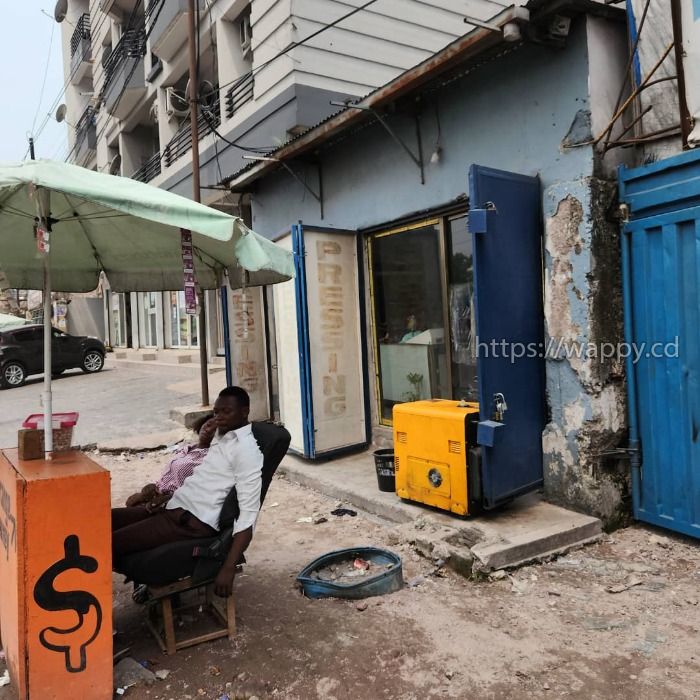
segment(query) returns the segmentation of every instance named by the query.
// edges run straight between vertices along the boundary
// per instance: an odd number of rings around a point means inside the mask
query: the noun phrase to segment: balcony
[[[102,92],[106,111],[116,118],[122,120],[126,118],[136,106],[146,96],[146,87],[144,61],[145,47],[145,29],[133,29],[125,32],[104,65],[105,80]]]
[[[157,152],[147,160],[145,162],[136,172],[131,175],[131,178],[143,182],[148,182],[157,176],[161,173],[161,156],[160,152]]]
[[[151,0],[147,9],[147,23],[149,28],[150,43],[152,52],[166,62],[170,62],[187,41],[188,33],[188,0]],[[205,9],[202,0],[198,0],[200,10]]]
[[[92,68],[91,39],[91,34],[90,17],[89,13],[83,13],[76,24],[70,41],[71,61],[70,72],[72,85],[78,85],[89,74]]]
[[[163,151],[162,157],[166,167],[170,167],[173,163],[191,150],[192,142],[190,123],[188,121],[175,135],[167,145]],[[220,108],[218,88],[216,92],[217,98],[207,110],[208,119],[201,113],[198,120],[198,133],[200,140],[204,137],[212,132],[212,126],[217,129],[221,123]]]
[[[225,97],[226,113],[227,118],[232,118],[240,108],[252,100],[254,96],[254,73],[248,73],[235,82],[228,90]]]
[[[114,20],[122,21],[132,13],[139,0],[100,0],[99,6],[101,11],[110,15]]]
[[[96,133],[96,114],[95,110],[92,106],[88,106],[79,119],[75,127],[74,163],[84,164],[95,151],[97,142]]]

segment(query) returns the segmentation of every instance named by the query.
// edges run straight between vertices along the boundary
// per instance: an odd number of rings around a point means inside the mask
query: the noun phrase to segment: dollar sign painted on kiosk
[[[34,587],[34,601],[43,609],[51,612],[72,610],[76,613],[78,622],[74,626],[63,629],[51,626],[44,628],[39,635],[41,644],[49,650],[64,653],[67,672],[74,673],[83,672],[87,666],[86,649],[98,635],[102,622],[102,611],[98,600],[87,591],[57,591],[54,586],[54,580],[61,574],[72,569],[78,569],[86,573],[94,573],[99,566],[95,558],[80,554],[79,536],[71,535],[64,540],[64,558],[51,565],[41,576]]]

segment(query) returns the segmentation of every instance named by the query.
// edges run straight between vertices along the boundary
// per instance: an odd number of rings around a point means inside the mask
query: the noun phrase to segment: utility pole
[[[188,31],[189,68],[190,102],[190,115],[192,158],[193,200],[201,203],[199,150],[198,127],[198,98],[199,94],[197,70],[196,30],[196,0],[188,0]],[[201,392],[202,406],[209,406],[208,365],[206,315],[204,291],[200,291],[199,332],[200,358]]]
[[[35,160],[34,139],[30,135],[29,140],[29,146],[30,156],[31,160]]]
[[[674,41],[676,70],[678,91],[682,145],[684,150],[688,148],[688,138],[692,129],[692,121],[687,102],[686,85],[685,80],[683,38],[682,29],[682,10],[680,0],[671,0],[671,6],[672,22]]]

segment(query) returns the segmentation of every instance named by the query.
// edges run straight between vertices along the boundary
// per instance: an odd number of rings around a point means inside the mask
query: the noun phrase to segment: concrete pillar
[[[616,184],[591,177],[548,187],[544,199],[545,229],[545,284],[544,299],[547,355],[546,366],[547,394],[550,418],[543,435],[545,493],[550,500],[596,515],[611,527],[626,517],[629,492],[629,463],[600,455],[605,451],[623,445],[626,438],[626,406],[623,357],[614,354],[623,337],[619,226],[613,218]]]
[[[130,292],[131,310],[132,340],[132,346],[135,350],[141,347],[141,340],[139,330],[140,326],[141,310],[139,302],[140,302],[139,294],[135,292]]]

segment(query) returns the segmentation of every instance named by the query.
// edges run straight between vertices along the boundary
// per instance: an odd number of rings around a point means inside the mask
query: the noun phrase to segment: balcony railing
[[[87,137],[87,146],[89,148],[95,148],[94,144],[91,145],[91,141],[95,139],[89,139],[88,136],[91,129],[94,130],[96,126],[96,112],[93,106],[88,106],[83,113],[75,126],[75,152],[82,150],[82,146]]]
[[[231,118],[241,107],[252,100],[254,95],[254,73],[248,73],[242,77],[231,86],[227,92],[225,100],[227,118]]]
[[[191,149],[192,143],[191,125],[188,121],[175,135],[167,145],[163,151],[163,160],[168,167],[185,154]],[[202,110],[206,110],[206,114],[200,114],[198,121],[198,134],[200,139],[209,134],[213,131],[212,127],[217,129],[221,122],[219,93],[218,86],[215,89],[216,98],[210,107],[202,107]]]
[[[81,46],[83,40],[90,40],[91,36],[90,13],[84,13],[81,16],[75,26],[75,28],[70,41],[71,57],[73,57]]]
[[[147,20],[156,15],[157,18],[161,6],[165,4],[165,0],[148,0],[145,14]]]
[[[131,58],[140,58],[145,55],[146,43],[146,35],[144,27],[139,29],[130,29],[125,32],[104,64],[105,81],[104,82],[104,89],[106,89],[113,78],[125,61]]]
[[[142,182],[148,182],[157,176],[161,173],[161,156],[160,152],[157,152],[147,160],[131,177],[132,179],[141,181]]]

